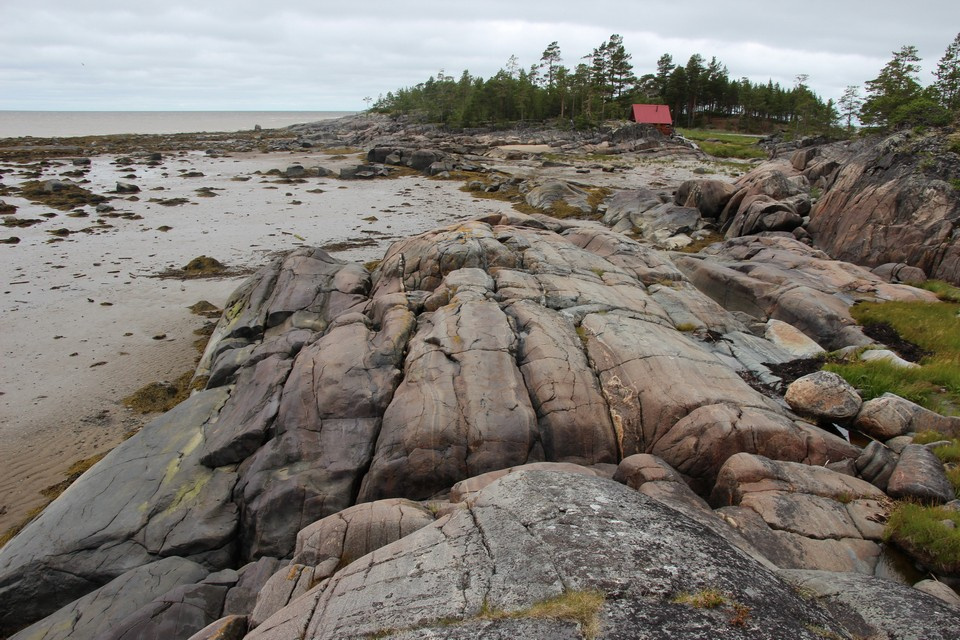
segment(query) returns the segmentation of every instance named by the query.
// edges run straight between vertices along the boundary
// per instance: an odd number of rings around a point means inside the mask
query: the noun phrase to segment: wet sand
[[[156,278],[163,270],[180,268],[199,255],[211,256],[238,272],[252,272],[273,255],[305,245],[364,245],[332,252],[338,258],[363,262],[379,258],[392,240],[509,207],[509,203],[476,198],[460,190],[461,183],[418,176],[360,181],[310,177],[292,184],[266,172],[298,164],[336,169],[359,163],[357,155],[337,158],[321,153],[234,154],[218,158],[196,151],[165,156],[159,166],[147,166],[142,159],[118,164],[116,156],[95,156],[82,177],[90,181],[84,188],[116,198],[108,202],[126,217],[106,217],[85,206],[86,217],[76,217],[11,195],[1,199],[18,207],[15,218],[44,220],[28,228],[0,228],[0,238],[20,237],[19,245],[0,245],[4,268],[0,283],[0,359],[0,532],[44,501],[39,490],[61,481],[71,463],[111,449],[129,432],[155,416],[136,415],[119,401],[151,381],[170,380],[193,368],[197,356],[194,331],[207,322],[187,308],[202,299],[220,307],[245,276],[192,280]],[[668,186],[693,176],[700,161],[684,159],[677,161],[654,161],[614,172],[577,173],[576,167],[540,168],[538,162],[498,163],[497,168],[522,176],[545,175],[610,187]],[[22,164],[0,163],[3,184],[16,185],[29,177]],[[56,159],[43,168],[39,180],[54,178],[82,168]],[[138,185],[142,191],[132,196],[111,194],[118,181]],[[166,206],[150,199],[187,199],[185,204]],[[70,234],[58,237],[48,232],[65,228]]]

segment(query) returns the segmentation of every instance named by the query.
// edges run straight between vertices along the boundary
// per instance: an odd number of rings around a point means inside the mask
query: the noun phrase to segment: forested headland
[[[745,77],[735,78],[720,60],[696,53],[683,64],[668,53],[661,55],[649,73],[638,75],[621,36],[615,33],[572,66],[565,65],[558,41],[549,43],[538,61],[524,68],[515,55],[494,75],[485,79],[464,70],[458,78],[442,70],[415,86],[393,90],[375,100],[372,110],[383,113],[415,115],[427,121],[455,127],[469,127],[531,121],[555,121],[559,126],[588,127],[607,119],[626,119],[631,103],[652,103],[669,105],[676,127],[715,127],[755,133],[784,130],[796,135],[850,131],[855,120],[877,128],[945,124],[956,114],[960,83],[960,35],[951,43],[933,74],[937,81],[923,88],[916,47],[903,46],[875,79],[865,81],[866,96],[862,97],[859,86],[849,86],[839,101],[824,100],[807,86],[808,75],[800,73],[790,88],[774,82],[756,83]]]

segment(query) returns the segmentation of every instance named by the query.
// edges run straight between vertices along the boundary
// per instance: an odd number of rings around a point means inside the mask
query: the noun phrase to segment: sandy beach
[[[476,198],[460,189],[461,182],[416,176],[362,181],[312,177],[293,182],[267,173],[294,165],[332,169],[358,164],[360,156],[311,152],[215,155],[200,150],[167,155],[152,167],[141,157],[93,156],[88,167],[76,167],[67,159],[36,164],[0,163],[2,182],[10,187],[29,179],[50,180],[81,169],[89,191],[110,196],[115,212],[100,214],[88,205],[80,218],[10,195],[2,199],[17,207],[16,218],[42,220],[30,227],[3,229],[0,238],[19,237],[20,243],[0,246],[5,268],[0,292],[0,355],[0,532],[44,501],[39,491],[62,480],[69,464],[108,450],[154,416],[134,413],[119,401],[149,382],[171,380],[193,368],[197,355],[194,332],[208,321],[187,309],[202,299],[220,307],[246,274],[262,265],[273,255],[305,245],[334,247],[337,258],[364,262],[379,258],[392,240],[510,206],[507,202]],[[576,173],[575,166],[542,169],[539,162],[498,162],[495,168],[525,176],[545,174],[609,187],[668,186],[693,176],[701,161],[684,159],[667,163],[654,161],[614,172]],[[239,275],[208,279],[158,278],[162,271],[180,268],[201,254],[215,258]],[[139,186],[139,194],[116,194],[117,181]]]

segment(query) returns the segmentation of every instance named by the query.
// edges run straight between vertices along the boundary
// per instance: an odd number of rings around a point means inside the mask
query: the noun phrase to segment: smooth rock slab
[[[815,571],[781,571],[780,575],[806,593],[811,594],[834,614],[855,637],[906,640],[955,640],[960,626],[960,612],[934,597],[902,584],[858,574]]]
[[[192,584],[201,580],[207,575],[207,570],[195,563],[178,558],[167,558],[130,571],[14,635],[10,640],[99,640],[127,617],[177,586]]]
[[[617,483],[596,478],[534,471],[512,474],[484,489],[472,506],[362,558],[273,616],[247,637],[256,640],[306,636],[318,639],[362,636],[391,629],[396,633],[431,626],[430,621],[458,617],[467,623],[485,607],[517,611],[568,590],[598,590],[607,596],[600,612],[602,638],[724,637],[729,638],[774,637],[811,639],[823,637],[810,630],[808,625],[840,631],[817,607],[807,604],[769,571],[696,522]],[[698,609],[672,601],[681,592],[695,593],[708,588],[718,588],[751,610],[743,628],[729,625],[730,608]]]

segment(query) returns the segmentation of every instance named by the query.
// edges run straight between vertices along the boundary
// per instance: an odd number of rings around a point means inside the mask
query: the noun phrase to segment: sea
[[[16,111],[0,110],[0,138],[12,138],[30,136],[43,138],[119,134],[157,134],[250,131],[258,125],[264,129],[284,128],[291,125],[341,117],[355,113],[348,111]]]

